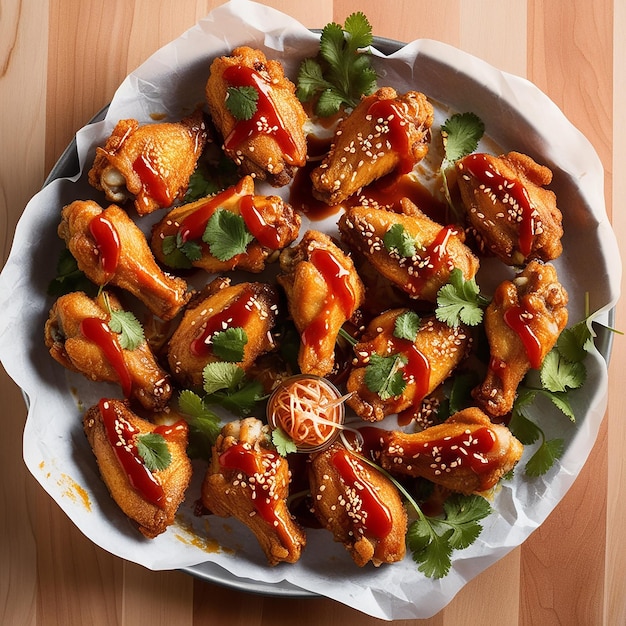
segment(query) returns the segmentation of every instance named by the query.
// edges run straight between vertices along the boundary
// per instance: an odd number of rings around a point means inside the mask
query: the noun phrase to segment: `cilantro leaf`
[[[235,389],[241,382],[245,375],[244,370],[235,363],[219,362],[207,363],[203,370],[203,386],[204,390],[207,394],[211,394],[223,389]]]
[[[211,254],[221,261],[226,261],[239,254],[245,253],[247,246],[254,238],[247,229],[244,221],[241,216],[221,208],[218,208],[208,221],[202,239],[209,246]]]
[[[383,242],[386,249],[390,252],[395,253],[404,258],[412,258],[416,253],[416,241],[406,230],[403,224],[398,223],[392,225],[383,236]]]
[[[192,262],[199,260],[202,256],[202,252],[200,244],[194,241],[183,241],[180,232],[175,235],[170,235],[165,237],[162,241],[162,251],[165,257],[166,264],[177,269],[188,269],[192,267]]]
[[[96,287],[78,267],[77,261],[67,248],[63,248],[58,259],[56,269],[56,277],[49,283],[47,291],[48,295],[57,297],[63,295],[76,291],[82,291],[90,295],[95,295],[97,291]]]
[[[355,50],[361,48],[365,48],[371,45],[373,40],[372,28],[367,18],[363,12],[355,12],[347,17],[344,24],[351,50]]]
[[[553,404],[573,422],[576,421],[575,415],[568,396],[567,392],[551,392],[545,390],[541,392],[548,397]]]
[[[203,371],[203,384],[204,390],[207,394],[203,401],[208,404],[216,404],[238,415],[248,415],[264,396],[263,386],[259,381],[247,379],[244,370],[235,363],[219,362],[214,362],[206,365]]]
[[[478,495],[472,495],[464,496],[456,493],[444,502],[445,523],[453,528],[453,533],[449,539],[453,549],[463,549],[472,544],[480,534],[482,527],[478,522],[488,516],[492,510],[488,500]]]
[[[449,165],[470,154],[476,150],[479,142],[483,135],[485,130],[484,122],[475,114],[471,112],[457,113],[446,120],[441,129],[445,153],[445,164]]]
[[[395,322],[394,327],[393,335],[398,338],[407,340],[413,342],[415,341],[420,327],[421,321],[420,317],[413,311],[406,311],[399,315]]]
[[[243,86],[241,87],[228,87],[225,104],[230,113],[238,120],[250,120],[254,115],[257,109],[259,94],[256,88],[252,86]]]
[[[583,384],[586,377],[586,368],[582,362],[571,362],[563,358],[557,349],[552,349],[546,356],[541,366],[540,373],[542,387],[548,391],[555,392],[563,392],[569,389],[574,389],[578,388]]]
[[[220,151],[215,154],[211,148],[214,144],[209,143],[190,178],[188,187],[183,202],[188,203],[213,195],[234,184],[239,180],[237,165]]]
[[[530,445],[534,443],[543,436],[543,430],[525,415],[523,409],[519,407],[516,400],[513,409],[511,419],[509,423],[509,428],[512,434],[524,445]]]
[[[214,354],[219,358],[225,361],[237,363],[243,361],[245,345],[248,343],[248,338],[244,329],[240,327],[234,327],[215,333],[212,338],[212,349]]]
[[[437,295],[437,308],[435,312],[437,319],[453,327],[458,327],[461,323],[471,326],[475,326],[481,323],[483,318],[483,308],[488,304],[488,300],[480,294],[480,290],[474,278],[466,281],[459,268],[454,268],[450,275],[449,282],[441,287]]]
[[[135,439],[138,454],[140,455],[146,466],[151,472],[163,470],[167,468],[170,464],[172,459],[171,453],[163,436],[159,433],[151,432],[138,435]]]
[[[208,458],[211,454],[211,449],[216,440],[221,429],[220,418],[206,407],[201,397],[189,390],[184,390],[179,394],[178,403],[179,410],[189,425],[189,438],[188,453],[191,458]]]
[[[569,361],[574,362],[582,361],[593,345],[593,336],[586,319],[569,328],[564,329],[557,340],[557,348],[561,355]]]
[[[446,576],[451,566],[451,557],[453,549],[449,539],[453,533],[453,529],[446,530],[444,534],[440,535],[433,530],[432,526],[426,518],[421,518],[411,523],[407,533],[407,545],[412,554],[413,560],[419,564],[418,570],[428,577],[438,579]]]
[[[364,381],[368,389],[374,393],[377,393],[382,400],[384,400],[401,395],[406,387],[406,382],[402,376],[401,365],[406,362],[406,357],[399,355],[392,355],[388,357],[383,357],[373,352],[370,357],[370,362],[365,371]]]
[[[525,471],[528,476],[535,477],[545,474],[553,465],[556,460],[562,456],[564,449],[564,441],[561,439],[554,439],[552,440],[544,440],[526,464]]]
[[[272,441],[277,451],[281,456],[286,457],[289,453],[293,453],[297,451],[297,446],[289,436],[280,428],[277,428],[272,431]]]

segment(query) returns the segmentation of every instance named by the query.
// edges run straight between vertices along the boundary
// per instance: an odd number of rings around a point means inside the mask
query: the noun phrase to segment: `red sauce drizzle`
[[[328,330],[328,317],[332,306],[337,303],[347,320],[352,315],[355,303],[355,298],[349,282],[350,272],[342,266],[334,255],[326,249],[316,248],[311,251],[309,260],[321,274],[328,287],[328,293],[320,313],[307,327],[302,334],[302,340],[305,345],[319,347]]]
[[[282,151],[286,161],[293,164],[298,153],[298,149],[279,114],[270,95],[272,87],[259,73],[245,66],[238,65],[227,67],[223,74],[224,79],[231,87],[253,87],[258,91],[257,109],[250,120],[238,120],[234,128],[225,141],[225,148],[229,150],[235,150],[246,140],[256,135],[265,134],[273,136]]]
[[[246,196],[242,198],[240,205],[240,213],[248,229],[252,235],[262,246],[274,250],[279,249],[281,244],[280,234],[276,226],[267,223],[259,209],[255,204],[255,196]],[[266,200],[257,199],[256,202],[262,201],[267,202]]]
[[[449,257],[447,246],[449,238],[458,232],[454,226],[445,226],[440,230],[435,238],[425,251],[419,251],[419,256],[423,261],[428,260],[427,265],[417,268],[417,274],[409,275],[408,282],[412,293],[417,295],[421,292],[428,280],[442,270]]]
[[[279,456],[272,451],[255,452],[241,444],[236,444],[225,450],[219,457],[219,463],[222,468],[238,471],[250,477],[256,475],[264,475],[266,479],[262,481],[256,480],[252,482],[248,481],[247,484],[254,493],[252,501],[255,509],[264,520],[274,528],[286,545],[294,542],[287,526],[279,517],[276,510],[277,497],[273,492],[276,483],[272,480],[274,471],[271,469],[279,463]]]
[[[528,192],[525,187],[519,180],[507,178],[498,172],[485,154],[478,153],[467,156],[463,161],[463,165],[468,172],[489,189],[502,201],[507,194],[517,203],[521,212],[521,221],[519,225],[519,246],[521,253],[526,257],[531,253],[535,232],[535,225],[536,212],[532,205]]]
[[[188,432],[188,425],[184,420],[180,420],[170,425],[160,425],[155,428],[153,432],[162,436],[167,439],[170,439],[174,441],[184,441]]]
[[[415,163],[410,151],[408,135],[406,128],[406,120],[399,110],[397,105],[391,100],[378,100],[371,105],[368,110],[368,115],[387,124],[389,130],[386,137],[390,143],[393,150],[398,154],[400,161],[396,171],[400,174],[405,174],[411,171]]]
[[[119,262],[121,248],[119,236],[118,232],[114,225],[106,218],[101,214],[94,217],[89,223],[89,230],[94,240],[99,253],[100,264],[108,279],[115,273]]]
[[[115,370],[118,376],[125,397],[129,397],[132,390],[132,380],[128,368],[124,359],[123,352],[117,338],[117,334],[111,331],[107,323],[102,319],[93,317],[83,319],[80,324],[80,332],[87,339],[98,345],[103,352],[106,359]]]
[[[199,356],[205,356],[211,352],[211,339],[214,334],[230,328],[244,327],[248,320],[257,309],[254,305],[254,294],[251,288],[246,288],[240,294],[231,304],[222,310],[208,318],[202,329],[201,333],[193,340],[190,347],[192,354]]]
[[[331,463],[338,471],[342,481],[357,493],[362,502],[360,511],[364,518],[357,523],[367,535],[380,539],[385,538],[392,531],[392,517],[389,509],[372,486],[366,481],[361,479],[359,469],[355,461],[346,450],[339,450],[332,456]]]
[[[139,492],[145,499],[161,508],[165,505],[164,491],[162,486],[146,466],[137,451],[134,437],[141,432],[120,416],[110,402],[102,398],[99,402],[99,408],[108,438],[122,467],[128,476],[131,486]]]
[[[440,468],[443,464],[448,468],[454,463],[458,465],[469,466],[475,473],[479,474],[488,471],[490,467],[490,463],[486,456],[494,447],[496,440],[496,434],[488,427],[480,427],[473,432],[467,431],[455,436],[446,437],[425,442],[407,444],[403,446],[405,456],[416,457],[420,454],[431,454]]]
[[[169,188],[166,181],[160,173],[154,163],[142,152],[138,156],[133,163],[133,169],[139,177],[146,193],[162,207],[167,207],[171,205],[173,201]]]
[[[531,368],[538,369],[541,365],[542,347],[539,339],[532,329],[530,325],[534,315],[532,312],[521,306],[514,306],[504,311],[504,321],[519,337],[522,342],[528,358]]]

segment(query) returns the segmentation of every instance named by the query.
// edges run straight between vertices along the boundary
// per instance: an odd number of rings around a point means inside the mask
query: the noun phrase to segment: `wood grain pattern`
[[[152,572],[108,554],[87,541],[29,475],[21,460],[21,435],[26,414],[21,393],[1,369],[0,389],[3,435],[0,439],[0,623],[40,626],[51,624],[152,624],[244,626],[279,626],[296,622],[303,626],[381,623],[326,599],[281,599],[251,595],[196,580],[180,572]],[[222,2],[211,0],[122,1],[72,0],[0,0],[0,256],[4,263],[20,213],[76,131],[108,102],[127,73]],[[342,22],[353,10],[364,10],[379,36],[403,40],[433,38],[455,45],[503,69],[529,78],[548,94],[593,143],[605,167],[607,206],[618,236],[626,236],[626,216],[617,203],[612,212],[612,200],[626,197],[626,178],[620,173],[626,162],[626,5],[618,0],[439,0],[398,0],[392,3],[369,0],[268,0],[264,3],[289,13],[308,26],[319,28],[332,19]],[[625,406],[621,380],[626,364],[624,339],[616,335],[610,369],[611,382],[607,416],[591,456],[575,484],[547,521],[524,545],[472,580],[442,612],[430,619],[396,622],[441,626],[499,622],[508,625],[544,624],[591,625],[626,623],[624,521],[626,515]],[[626,328],[624,305],[617,306],[615,327]]]

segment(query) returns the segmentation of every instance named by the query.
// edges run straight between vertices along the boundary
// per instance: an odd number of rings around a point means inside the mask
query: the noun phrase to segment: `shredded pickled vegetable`
[[[321,380],[311,378],[298,380],[279,389],[273,397],[272,406],[272,413],[276,422],[296,445],[318,446],[326,442],[334,433],[336,429],[343,427],[339,422],[342,414],[341,405],[350,395],[337,398],[332,389]]]

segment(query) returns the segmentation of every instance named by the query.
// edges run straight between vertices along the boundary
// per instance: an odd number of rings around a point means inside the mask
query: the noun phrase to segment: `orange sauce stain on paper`
[[[178,533],[174,535],[178,540],[187,545],[191,545],[200,549],[207,553],[212,554],[223,552],[224,553],[232,553],[233,551],[221,546],[218,541],[209,536],[209,529],[208,524],[204,524],[206,532],[204,536],[198,535],[193,526],[186,521],[182,517],[177,517],[177,527],[184,532],[184,535]]]
[[[69,476],[66,474],[62,474],[60,479],[56,480],[59,486],[66,486],[66,489],[63,493],[64,496],[69,498],[75,502],[82,502],[82,503],[87,511],[91,511],[91,503],[87,491]]]

